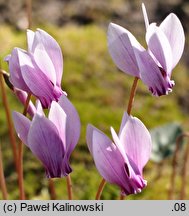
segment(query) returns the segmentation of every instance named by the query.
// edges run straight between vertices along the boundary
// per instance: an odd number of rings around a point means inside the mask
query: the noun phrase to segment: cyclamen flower
[[[43,108],[48,108],[53,100],[57,101],[63,92],[61,88],[61,82],[63,70],[63,59],[61,49],[57,42],[49,34],[39,28],[36,32],[29,30],[27,31],[27,35],[28,51],[18,48],[14,48],[11,54],[4,59],[9,63],[10,78],[10,82],[17,88],[34,95],[41,101]]]
[[[124,113],[119,134],[118,136],[112,127],[111,131],[113,142],[102,132],[93,126],[88,124],[87,131],[87,143],[90,151],[92,155],[96,166],[98,170],[105,180],[111,183],[116,184],[121,188],[123,194],[129,195],[130,194],[135,194],[139,192],[147,185],[147,181],[143,179],[142,172],[143,172],[143,168],[149,159],[151,151],[151,139],[150,134],[142,122],[138,119],[134,117],[130,116],[126,113]]]
[[[155,22],[149,25],[149,23],[145,7],[143,4],[142,6],[146,28],[146,40],[148,48],[146,51],[144,48],[128,30],[120,26],[113,23],[110,23],[108,30],[108,46],[110,54],[113,60],[119,69],[128,74],[140,78],[149,88],[153,95],[158,96],[165,95],[172,91],[172,87],[174,86],[174,81],[171,80],[171,74],[173,69],[179,61],[182,55],[184,48],[185,39],[184,32],[183,28],[178,18],[174,13],[170,13],[158,27]]]
[[[60,177],[67,176],[72,170],[69,164],[69,160],[70,156],[78,141],[80,134],[80,122],[78,114],[76,110],[72,104],[67,98],[64,94],[60,98],[59,103],[52,101],[49,113],[48,118],[44,115],[42,107],[39,100],[37,106],[37,111],[31,121],[23,115],[17,112],[13,112],[13,118],[16,131],[19,137],[23,142],[43,164],[46,170],[46,176],[49,178]]]

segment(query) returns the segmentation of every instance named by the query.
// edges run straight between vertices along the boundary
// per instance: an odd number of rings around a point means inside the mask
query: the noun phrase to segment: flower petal
[[[44,117],[37,114],[36,114],[32,122],[30,130],[28,136],[28,144],[31,150],[43,164],[45,166],[47,174],[47,177],[61,177],[65,176],[65,173],[63,173],[63,165],[62,163],[64,155],[64,151],[62,141],[55,126],[51,121]]]
[[[121,141],[117,135],[114,129],[113,128],[112,126],[111,128],[111,132],[113,140],[116,146],[119,150],[122,155],[122,158],[123,156],[125,162],[127,165],[127,172],[128,176],[131,176],[131,169],[133,168],[131,168],[129,160],[126,153],[124,149],[124,145],[122,145]]]
[[[163,32],[160,28],[153,24],[152,24],[147,28],[146,38],[149,50],[153,53],[153,55],[157,61],[158,61],[165,72],[170,76],[171,76],[172,66],[172,51],[169,42],[167,38]]]
[[[136,59],[135,54],[135,52],[137,52],[144,49],[139,43],[133,35],[128,31],[122,27],[118,25],[111,23],[110,24],[108,28],[108,48],[111,56],[113,60],[119,69],[128,74],[139,77],[139,70]]]
[[[33,43],[35,34],[33,31],[28,29],[27,32],[27,39],[28,51],[31,52],[32,50]]]
[[[80,127],[81,127],[80,123],[80,119],[77,111],[73,105],[69,100],[63,93],[59,100],[59,104],[66,114],[67,118],[66,129],[66,139],[67,157],[69,158],[71,153],[75,147],[79,139],[80,135]]]
[[[93,133],[94,127],[90,124],[88,124],[87,127],[86,139],[89,150],[92,156],[93,154],[93,148],[92,150],[93,146],[93,139],[92,141],[93,137]]]
[[[21,89],[27,92],[30,92],[30,90],[24,80],[21,73],[21,69],[19,63],[18,56],[19,48],[14,48],[11,54],[11,55],[8,60],[9,65],[10,77],[10,81],[14,86],[15,87],[19,89]]]
[[[40,69],[48,78],[53,84],[55,87],[56,85],[56,74],[54,66],[50,58],[47,53],[42,44],[38,44],[35,49],[33,55],[33,59],[34,57],[35,62]]]
[[[90,124],[87,128],[87,135],[88,139],[87,144],[90,150],[93,154],[94,161],[97,168],[100,173],[103,177],[105,179],[109,182],[112,183],[117,184],[122,187],[129,187],[127,186],[129,185],[125,184],[126,180],[126,174],[124,170],[124,160],[118,149],[106,135],[96,128],[91,125]]]
[[[127,113],[124,113],[123,119],[127,119],[124,126],[122,125],[119,135],[120,140],[123,146],[126,153],[137,166],[139,170],[141,175],[142,175],[142,170],[145,165],[149,159],[151,151],[151,137],[149,132],[145,126],[138,118],[130,116],[129,117]]]
[[[53,101],[51,104],[50,110],[49,113],[49,121],[50,119],[52,123],[53,122],[57,129],[60,137],[63,143],[64,149],[66,149],[66,134],[67,117],[66,113],[64,111],[61,107],[57,102]]]
[[[22,141],[25,145],[29,146],[28,141],[27,143],[27,139],[31,123],[31,121],[23,115],[22,114],[17,112],[13,112],[13,120],[16,132],[17,132],[18,136]]]
[[[140,70],[140,77],[143,82],[148,86],[153,95],[157,96],[166,95],[170,92],[172,91],[172,87],[174,86],[174,82],[170,80],[169,76],[162,70],[159,68],[147,51],[143,51],[145,52],[138,53],[137,60]]]
[[[35,34],[32,50],[33,54],[35,52],[36,46],[37,48],[40,44],[40,48],[42,45],[44,49],[48,55],[52,62],[54,66],[54,68],[56,75],[56,83],[59,87],[61,86],[61,82],[63,71],[63,58],[61,49],[55,39],[46,32],[40,29],[38,29]]]
[[[148,17],[144,3],[142,3],[142,10],[145,23],[146,30],[147,30],[149,26],[149,22]]]
[[[42,106],[41,102],[37,99],[36,102],[36,110],[37,114],[45,117],[45,116]]]
[[[40,69],[33,63],[31,58],[29,54],[20,50],[18,52],[18,57],[19,59],[22,76],[25,82],[30,89],[32,93],[41,99],[41,98],[46,101],[42,103],[47,103],[43,106],[49,107],[48,106],[50,103],[54,98],[53,91],[54,91],[53,86],[52,84],[44,73],[40,71]]]
[[[172,65],[172,69],[174,68],[180,59],[182,55],[184,49],[185,39],[184,31],[181,23],[177,16],[174,14],[172,13],[168,15],[161,24],[160,27],[166,36],[170,44],[172,51],[173,61]]]

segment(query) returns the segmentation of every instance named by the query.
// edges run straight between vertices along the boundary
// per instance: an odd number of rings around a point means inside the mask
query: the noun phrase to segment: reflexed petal
[[[147,42],[149,50],[153,53],[154,56],[158,61],[161,65],[161,66],[167,74],[171,75],[172,67],[172,51],[169,42],[167,38],[163,32],[160,28],[153,24],[151,24],[147,30],[146,37]]]
[[[172,69],[174,68],[180,59],[182,55],[184,49],[185,37],[183,28],[181,23],[177,16],[175,14],[171,13],[172,14],[169,14],[161,24],[160,27],[164,33],[166,35],[171,47],[172,51],[173,61],[172,65]]]
[[[124,170],[124,162],[123,158],[118,149],[106,135],[96,128],[92,126],[89,126],[89,128],[87,128],[87,132],[91,133],[87,135],[89,139],[87,139],[93,142],[91,143],[87,143],[89,148],[93,154],[94,161],[97,168],[100,173],[108,182],[117,184],[122,187],[129,187],[125,183],[126,181],[125,176],[126,178],[126,174]],[[92,137],[89,136],[92,135]]]
[[[35,61],[37,65],[40,69],[48,78],[53,84],[54,85],[56,85],[56,74],[54,66],[51,60],[42,44],[38,44],[35,49],[33,55]]]
[[[114,129],[111,127],[111,132],[113,140],[116,146],[119,150],[122,155],[123,159],[124,157],[125,162],[127,165],[128,169],[127,174],[128,172],[128,176],[130,176],[131,171],[129,160],[126,153],[124,149],[124,145],[122,145],[121,141],[117,135]]]
[[[31,123],[31,121],[23,115],[17,112],[13,112],[13,120],[16,132],[17,132],[18,136],[22,141],[25,145],[29,146],[27,139]]]
[[[4,61],[6,62],[10,62],[9,61],[11,57],[11,54],[8,54],[8,55],[4,57]]]
[[[124,112],[122,119],[122,120],[119,132],[118,136],[120,137],[120,134],[123,129],[125,126],[125,125],[129,119],[130,117],[127,112]]]
[[[31,150],[38,158],[43,164],[45,166],[47,174],[47,177],[61,177],[65,175],[62,170],[63,169],[62,164],[63,159],[64,155],[64,151],[62,142],[60,138],[57,130],[55,126],[51,121],[44,117],[37,114],[36,114],[33,120],[29,131],[28,138],[28,144]]]
[[[69,100],[63,93],[59,100],[59,104],[66,114],[67,118],[66,133],[66,139],[67,153],[67,157],[69,158],[71,153],[75,147],[78,141],[80,134],[80,127],[81,127],[80,123],[80,119],[77,111],[73,105]]]
[[[21,89],[27,92],[31,92],[30,91],[23,78],[21,72],[18,56],[19,49],[18,48],[14,48],[8,61],[9,63],[10,78],[10,82],[14,85],[14,87]]]
[[[93,138],[93,131],[94,127],[90,124],[87,125],[86,139],[89,150],[92,155],[93,155],[93,148],[92,150],[93,144],[92,140]]]
[[[170,93],[174,84],[167,75],[164,77],[163,71],[162,73],[159,67],[158,69],[158,67],[152,58],[147,51],[143,51],[145,52],[140,53],[137,57],[138,64],[140,69],[140,75],[141,79],[149,88],[153,95],[158,96],[164,95],[168,94],[169,91]]]
[[[66,132],[67,118],[66,114],[59,104],[57,102],[53,101],[51,104],[51,107],[49,113],[49,121],[50,119],[52,123],[53,122],[57,129],[59,133],[59,135],[63,143],[64,147],[65,150],[66,148],[66,137],[67,133]]]
[[[144,49],[139,43],[133,35],[128,31],[122,27],[118,25],[111,23],[110,24],[108,30],[108,48],[111,56],[118,68],[124,72],[133,76],[135,76],[139,77],[139,70],[137,64],[135,53]]]
[[[40,98],[44,98],[47,104],[46,105],[50,104],[51,100],[54,98],[53,91],[53,87],[52,83],[51,83],[43,72],[42,72],[35,66],[33,64],[31,57],[25,52],[19,51],[18,54],[18,56],[20,63],[21,72],[25,82],[29,87],[33,94]]]
[[[142,3],[142,10],[145,23],[146,30],[147,30],[149,26],[149,22],[148,17],[144,3]]]
[[[28,51],[31,52],[32,50],[33,43],[35,34],[33,31],[28,29],[27,32],[27,39]]]
[[[56,83],[60,88],[63,71],[63,58],[60,46],[58,44],[55,39],[46,32],[40,29],[38,29],[35,34],[32,50],[33,54],[34,53],[37,46],[43,46],[45,50],[52,62],[53,63],[56,75]]]
[[[38,115],[45,116],[42,106],[41,102],[38,100],[36,100],[36,110]]]
[[[123,157],[125,162],[125,170],[129,178],[130,178],[134,179],[136,175],[141,175],[141,174],[137,165],[134,160],[129,156],[131,155],[127,155],[127,153],[124,148],[125,148],[125,146],[117,135],[114,129],[112,127],[111,129],[111,133],[114,141],[119,150]]]
[[[129,116],[128,118],[127,116],[127,121],[125,122],[125,126],[121,129],[119,134],[120,140],[123,146],[126,153],[137,166],[140,172],[140,174],[142,174],[142,170],[145,165],[149,159],[151,151],[151,137],[149,132],[145,126],[140,120],[135,117]],[[126,113],[125,112],[124,116],[128,114]]]

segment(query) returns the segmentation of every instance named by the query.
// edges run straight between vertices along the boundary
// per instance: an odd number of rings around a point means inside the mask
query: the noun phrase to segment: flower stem
[[[186,194],[185,190],[186,188],[187,172],[188,168],[189,152],[189,143],[187,143],[187,145],[184,156],[184,161],[182,173],[182,183],[181,190],[180,199],[183,200],[185,199],[185,194]]]
[[[7,200],[8,199],[8,195],[7,191],[5,178],[3,168],[2,156],[1,145],[0,146],[0,185],[2,192],[2,196],[4,200]]]
[[[8,103],[5,87],[3,80],[3,73],[1,69],[0,70],[0,83],[2,95],[2,100],[6,115],[7,122],[8,126],[8,129],[10,141],[12,147],[14,163],[16,168],[17,173],[18,171],[18,167],[17,150],[17,146],[15,137],[14,133],[13,126],[10,113],[10,109]]]
[[[51,200],[56,200],[56,194],[54,182],[52,178],[50,178],[49,181],[49,191]]]
[[[135,95],[136,93],[137,85],[139,78],[138,77],[134,77],[136,78],[134,79],[130,94],[129,103],[128,102],[127,112],[129,116],[131,113],[132,108],[134,100]]]
[[[185,133],[181,134],[181,135],[177,137],[176,143],[176,147],[174,152],[172,166],[173,167],[171,177],[170,184],[170,188],[168,196],[168,199],[173,199],[173,195],[175,190],[175,179],[176,175],[177,161],[179,151],[179,147],[181,140],[185,137],[189,137],[189,133]],[[181,193],[183,193],[182,191]]]
[[[31,29],[32,25],[32,0],[26,0],[26,9],[28,24],[28,29]]]
[[[121,192],[120,199],[120,200],[124,200],[125,198],[125,194],[124,196]]]
[[[72,194],[72,183],[70,173],[66,178],[67,185],[68,199],[71,200],[73,199]]]
[[[103,178],[100,184],[97,192],[96,197],[95,199],[98,200],[100,200],[102,192],[106,183],[106,180],[104,179]]]
[[[20,199],[23,200],[25,199],[24,182],[23,173],[23,145],[22,141],[20,141],[18,147],[18,172],[19,178],[18,176],[19,182],[19,187],[20,195]],[[31,94],[28,94],[24,108],[23,113],[23,115],[27,116],[27,112],[29,104],[31,98]]]

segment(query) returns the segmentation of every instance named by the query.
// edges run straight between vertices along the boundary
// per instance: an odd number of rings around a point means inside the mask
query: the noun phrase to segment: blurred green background
[[[116,68],[108,52],[106,34],[109,22],[114,22],[123,26],[132,32],[145,47],[145,30],[141,8],[141,1],[121,0],[69,0],[33,0],[32,11],[32,29],[42,28],[55,38],[62,48],[64,59],[64,71],[62,83],[62,87],[68,94],[69,98],[78,110],[82,124],[80,140],[71,157],[72,175],[74,199],[94,199],[101,178],[97,171],[87,148],[85,137],[87,124],[91,123],[110,136],[110,125],[118,132],[124,110],[126,110],[133,78],[123,73]],[[189,2],[182,0],[156,1],[144,0],[150,21],[160,23],[168,13],[175,12],[182,21],[186,35],[186,42],[185,51],[180,62],[173,72],[172,77],[176,84],[168,96],[152,97],[146,86],[140,80],[132,114],[142,120],[146,126],[150,129],[169,123],[176,122],[182,126],[183,131],[189,130],[189,73],[188,69],[189,61],[188,31],[189,27]],[[27,26],[26,5],[24,0],[16,1],[12,0],[6,1],[0,0],[0,50],[1,66],[4,70],[8,70],[7,66],[3,59],[15,47],[26,48],[26,37],[25,30]],[[170,176],[172,169],[172,154],[159,163],[150,160],[144,171],[144,178],[148,181],[148,185],[139,195],[131,195],[127,199],[167,199],[170,186]],[[49,199],[48,186],[48,181],[45,177],[44,168],[25,146],[24,151],[24,174],[26,195],[28,199]],[[0,143],[2,147],[4,170],[10,199],[18,199],[17,177],[13,163],[13,159],[8,134],[5,112],[0,97]],[[114,185],[107,184],[102,195],[102,199],[119,199],[120,189]],[[67,199],[66,179],[54,179],[58,199]],[[7,94],[11,110],[22,111],[22,106],[7,87]],[[178,177],[182,171],[183,156],[181,155],[178,161]],[[179,177],[176,180],[176,199],[180,190],[181,181]],[[188,182],[186,198],[189,198],[189,173],[187,173]],[[183,153],[185,148],[184,144]]]

